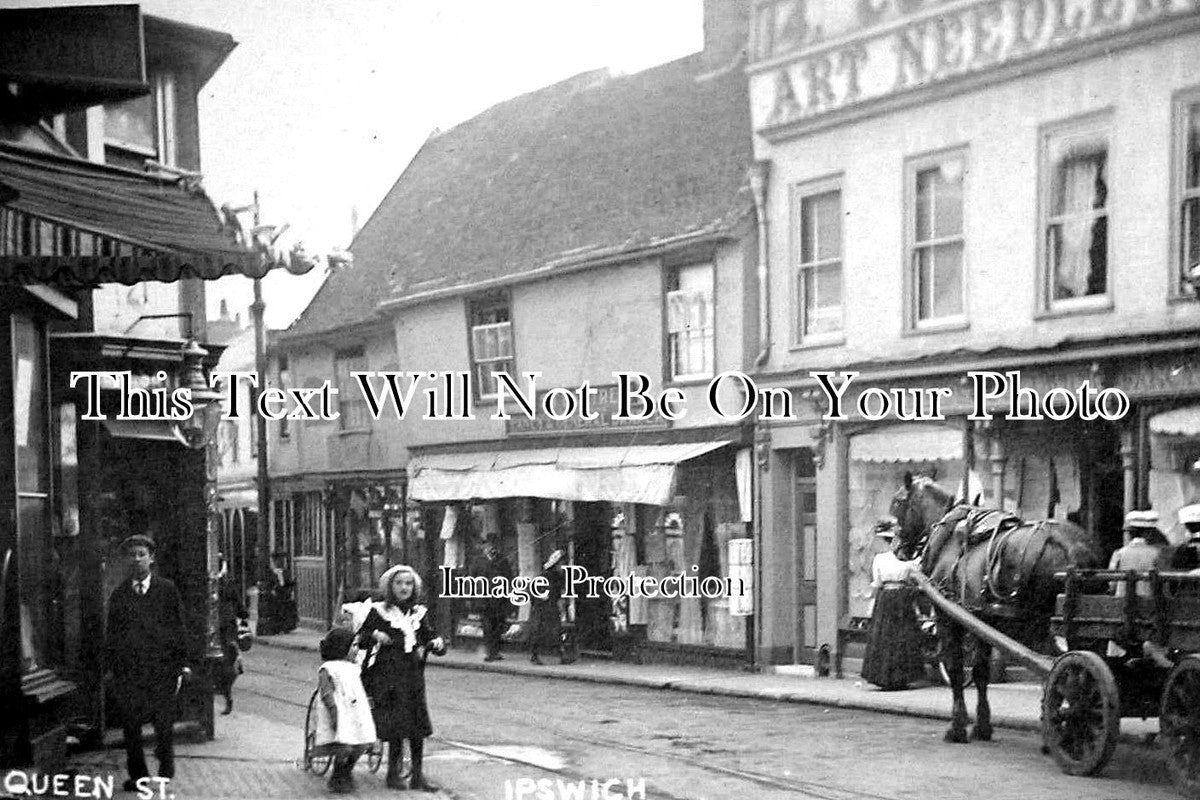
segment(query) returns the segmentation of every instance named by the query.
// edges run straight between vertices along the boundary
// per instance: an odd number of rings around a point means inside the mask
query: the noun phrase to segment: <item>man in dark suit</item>
[[[106,671],[112,676],[112,687],[123,727],[129,777],[124,786],[126,791],[136,790],[136,781],[149,775],[142,743],[142,727],[147,720],[152,723],[156,737],[155,754],[158,760],[160,777],[174,778],[173,727],[176,711],[176,696],[180,682],[189,671],[186,666],[186,640],[181,598],[173,582],[150,572],[155,559],[155,544],[148,536],[134,535],[121,544],[129,565],[129,577],[112,592],[108,606],[105,648]]]
[[[504,659],[500,652],[502,635],[506,627],[510,604],[506,597],[497,598],[491,597],[482,600],[482,630],[485,647],[485,661],[495,661]],[[473,574],[486,578],[490,588],[493,578],[500,577],[509,580],[514,576],[507,560],[500,555],[495,544],[489,541],[484,544],[483,557],[476,566]]]

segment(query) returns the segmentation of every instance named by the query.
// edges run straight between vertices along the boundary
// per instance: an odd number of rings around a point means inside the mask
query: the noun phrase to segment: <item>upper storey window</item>
[[[957,153],[927,157],[911,162],[908,167],[909,215],[909,286],[913,327],[919,328],[966,322],[964,280],[965,270],[964,203],[965,154]]]
[[[1109,288],[1108,206],[1110,137],[1108,119],[1104,117],[1085,120],[1047,132],[1043,140],[1042,165],[1043,184],[1042,215],[1042,252],[1047,310],[1107,305]]]
[[[666,296],[667,339],[670,362],[669,368],[671,380],[682,380],[712,376],[714,367],[714,272],[712,263],[702,263],[675,268],[668,277],[668,290]]]
[[[1189,279],[1200,279],[1200,91],[1195,91],[1176,105],[1177,131],[1177,163],[1176,172],[1178,228],[1177,272],[1176,291],[1185,292]]]
[[[793,337],[796,344],[828,343],[832,339],[840,339],[843,323],[842,285],[843,277],[842,195],[840,182],[833,180],[799,187],[794,195],[793,230],[795,272],[794,277],[795,312]]]
[[[106,163],[140,170],[148,159],[170,166],[177,166],[175,121],[176,87],[174,76],[168,73],[158,73],[151,76],[152,91],[148,95],[104,106],[104,135]]]
[[[515,361],[510,300],[507,294],[495,294],[472,299],[468,303],[470,338],[470,355],[474,387],[480,398],[494,397],[497,393],[497,384],[493,374],[501,372],[515,378]]]

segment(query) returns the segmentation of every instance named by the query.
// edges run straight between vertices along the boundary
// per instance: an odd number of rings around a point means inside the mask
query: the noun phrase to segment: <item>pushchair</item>
[[[328,772],[333,762],[333,754],[316,745],[316,708],[320,700],[319,691],[314,688],[307,706],[304,734],[303,768],[318,775],[323,775]],[[357,632],[365,620],[370,608],[370,597],[359,602],[344,603],[339,623]],[[383,764],[386,746],[383,741],[377,740],[371,744],[363,755],[363,759],[372,773],[377,772]],[[368,656],[367,652],[359,650],[354,659],[361,667]],[[402,776],[407,778],[407,758],[406,769]]]
[[[320,700],[318,691],[314,690],[308,703],[305,723],[303,768],[318,775],[324,775],[333,763],[333,754],[316,746],[316,707]],[[383,763],[385,752],[385,743],[378,740],[368,746],[363,758],[371,772],[377,772]]]

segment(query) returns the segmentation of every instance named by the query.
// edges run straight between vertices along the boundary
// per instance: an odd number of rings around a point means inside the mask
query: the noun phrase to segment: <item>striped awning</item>
[[[264,253],[246,245],[223,219],[194,176],[162,175],[117,168],[9,144],[0,144],[0,283],[39,283],[62,286],[178,280],[184,278],[214,279],[234,273],[259,279],[274,265]]]

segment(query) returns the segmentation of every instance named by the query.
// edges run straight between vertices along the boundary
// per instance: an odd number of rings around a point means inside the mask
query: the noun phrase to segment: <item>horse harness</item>
[[[935,526],[929,537],[928,547],[935,557],[934,563],[944,547],[952,541],[958,542],[958,551],[950,577],[950,583],[956,588],[958,597],[965,602],[967,591],[967,574],[960,568],[968,550],[986,543],[986,560],[980,599],[985,606],[995,603],[1008,607],[1014,606],[1024,594],[1035,564],[1039,561],[1051,539],[1046,520],[1030,523],[1031,529],[1023,544],[1010,588],[1005,580],[1004,555],[1016,532],[1026,526],[1020,518],[1008,512],[965,505],[953,507]]]

